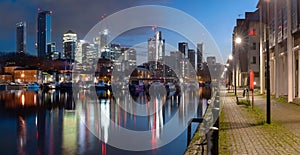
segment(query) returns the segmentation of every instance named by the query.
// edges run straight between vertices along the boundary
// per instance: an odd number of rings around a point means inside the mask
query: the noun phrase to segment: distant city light
[[[108,29],[104,29],[103,32],[104,35],[108,35]]]

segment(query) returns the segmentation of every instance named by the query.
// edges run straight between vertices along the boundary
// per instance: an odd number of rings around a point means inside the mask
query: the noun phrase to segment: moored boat
[[[40,87],[37,82],[32,83],[28,84],[27,89],[28,90],[36,90],[40,89]]]

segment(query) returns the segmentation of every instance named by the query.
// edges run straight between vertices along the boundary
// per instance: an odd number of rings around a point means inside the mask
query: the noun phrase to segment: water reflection
[[[111,140],[119,136],[119,131],[123,128],[139,131],[151,131],[150,135],[145,135],[146,139],[150,137],[150,141],[145,141],[145,144],[150,145],[154,149],[163,141],[166,133],[171,132],[164,130],[164,126],[173,118],[176,117],[176,125],[181,126],[186,125],[186,121],[187,113],[197,111],[202,112],[202,106],[198,106],[199,99],[194,97],[192,100],[187,99],[196,94],[185,94],[183,93],[181,97],[177,96],[162,99],[158,97],[149,100],[149,97],[143,93],[137,94],[133,100],[127,97],[128,92],[122,92],[122,97],[115,97],[107,91],[99,91],[96,96],[89,91],[83,90],[78,92],[53,90],[45,92],[38,91],[12,90],[10,91],[0,91],[0,136],[3,138],[0,141],[0,154],[100,154],[122,154],[126,153],[135,154],[167,154],[173,151],[175,153],[184,152],[186,144],[186,133],[182,133],[177,139],[164,147],[152,151],[134,152],[126,151],[117,149],[108,145]],[[136,115],[138,110],[142,110],[150,115],[144,116],[140,116]],[[139,109],[131,102],[136,102],[141,105],[145,105],[143,109]],[[101,142],[95,135],[101,137]],[[126,141],[130,144],[130,139]],[[75,98],[78,102],[74,102]],[[92,133],[88,130],[91,129]],[[84,124],[81,120],[84,120]]]
[[[153,149],[160,147],[173,140],[183,132],[188,122],[194,115],[194,114],[201,115],[202,111],[202,103],[200,109],[198,105],[203,101],[198,98],[198,92],[195,88],[186,86],[183,90],[180,96],[176,96],[168,97],[162,93],[157,93],[156,91],[150,96],[145,93],[139,93],[136,97],[131,98],[128,91],[124,90],[114,93],[114,98],[102,98],[102,96],[93,95],[94,92],[86,91],[84,100],[82,100],[80,96],[76,101],[78,114],[79,116],[94,135],[98,137],[104,142],[118,148],[138,151],[142,150]],[[200,110],[198,114],[196,112]]]

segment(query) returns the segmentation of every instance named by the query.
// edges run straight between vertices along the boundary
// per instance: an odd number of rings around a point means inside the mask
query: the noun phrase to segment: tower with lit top
[[[75,57],[75,54],[77,38],[77,34],[70,30],[66,32],[63,36],[63,58],[66,59],[73,59],[74,61]]]

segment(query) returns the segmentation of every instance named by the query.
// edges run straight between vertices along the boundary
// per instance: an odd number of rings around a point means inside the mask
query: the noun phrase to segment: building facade
[[[66,59],[73,59],[73,60],[75,59],[75,55],[77,39],[77,34],[70,30],[68,31],[64,34],[63,35],[63,58]]]
[[[263,43],[260,47],[261,57],[262,57],[261,62],[262,63],[261,67],[262,73],[264,73],[266,64],[267,48],[269,49],[269,54],[270,60],[269,64],[270,68],[270,93],[276,97],[283,96],[287,97],[288,102],[295,100],[300,97],[300,76],[299,72],[300,62],[299,64],[300,56],[299,52],[300,48],[300,26],[299,28],[300,20],[300,2],[296,0],[289,0],[281,1],[277,0],[268,2],[261,0],[258,1],[257,7],[260,11],[260,30],[261,28],[260,39]],[[260,76],[262,82],[261,93],[265,91],[264,87],[266,84],[265,78],[265,74],[261,74]],[[269,41],[269,46],[266,45],[267,41]]]
[[[231,73],[234,80],[230,82],[239,87],[244,87],[249,86],[249,71],[252,70],[255,76],[254,79],[254,83],[256,86],[260,86],[260,61],[259,63],[260,58],[260,54],[259,47],[260,43],[259,34],[259,12],[258,10],[254,12],[245,12],[245,19],[237,19],[236,24],[233,31],[233,35],[232,39],[233,43],[232,53],[233,59],[233,63],[229,63],[233,66]]]
[[[164,64],[165,50],[165,41],[166,40],[162,39],[162,35],[161,31],[157,31],[154,36],[154,38],[149,38],[148,41],[148,62],[150,65],[150,71],[152,74],[152,76],[164,76],[165,72],[164,72],[165,70],[164,65],[160,65],[163,64]]]
[[[50,43],[51,43],[51,33],[52,29],[51,28],[51,17],[52,11],[44,11],[38,13],[37,26],[37,51],[38,57],[44,59],[48,57],[49,55],[49,53],[47,53],[47,44]]]
[[[188,54],[188,50],[189,48],[188,47],[188,43],[184,42],[180,42],[179,44],[178,42],[178,51],[180,51],[184,56],[185,58]]]
[[[198,43],[197,45],[197,72],[200,72],[198,70],[202,70],[203,60],[203,49],[204,51],[203,43]]]
[[[48,56],[46,57],[53,60],[54,54],[56,53],[54,53],[56,50],[56,43],[54,42],[51,42],[47,43],[47,50],[46,51],[48,52],[46,52]]]
[[[16,53],[18,54],[22,54],[24,55],[26,51],[26,22],[20,22],[16,24]]]
[[[149,38],[148,41],[148,61],[163,61],[163,59],[165,55],[165,41],[166,40],[162,39],[162,35],[161,31],[157,31],[154,36],[154,38]]]
[[[188,52],[188,58],[190,62],[194,69],[195,69],[195,50],[193,49],[189,49]]]
[[[95,37],[93,41],[96,46],[97,44],[97,51],[99,52],[105,50],[106,47],[107,49],[109,42],[108,43],[109,35],[109,29],[106,28],[104,29],[103,30],[99,32],[99,36]]]
[[[95,65],[98,59],[94,59],[97,58],[98,58],[97,55],[97,46],[95,44],[91,44],[87,42],[86,42],[82,44],[82,65],[84,70],[88,70],[92,69]]]

